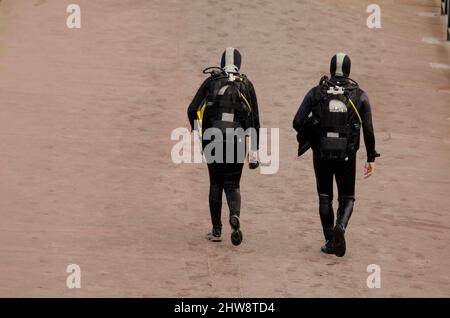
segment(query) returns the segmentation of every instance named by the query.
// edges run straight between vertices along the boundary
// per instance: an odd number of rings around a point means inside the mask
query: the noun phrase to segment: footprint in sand
[[[297,270],[297,268],[295,267],[289,267],[285,270],[287,270],[287,272],[296,272]]]
[[[199,281],[203,279],[207,279],[208,278],[208,274],[195,274],[197,275],[193,275],[189,276],[189,280],[198,282]]]
[[[420,253],[416,253],[415,255],[417,259],[424,260],[425,258],[425,256],[424,255]]]
[[[414,275],[410,273],[407,273],[403,275],[403,278],[408,279],[410,279],[414,277]]]
[[[176,283],[172,281],[165,281],[165,284],[171,286],[177,285],[176,284]]]
[[[326,264],[328,266],[332,266],[337,265],[340,263],[338,261],[334,261]]]
[[[39,0],[33,5],[35,6],[39,6],[44,4],[48,1],[46,0]],[[1,4],[1,0],[0,1],[0,6]]]

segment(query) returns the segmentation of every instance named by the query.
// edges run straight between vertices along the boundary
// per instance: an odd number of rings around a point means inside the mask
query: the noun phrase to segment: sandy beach
[[[82,29],[68,29],[66,8],[73,0],[1,0],[0,13],[0,297],[450,297],[450,42],[445,42],[446,19],[439,15],[440,0],[377,0],[382,12],[382,29],[368,29],[366,7],[373,1],[349,0],[279,0],[236,1],[200,0],[76,0],[82,11]],[[229,241],[229,226],[224,226],[225,241],[214,245],[203,238],[210,228],[208,204],[208,172],[205,164],[174,164],[171,159],[171,132],[178,127],[187,127],[186,109],[203,78],[202,68],[219,64],[223,49],[231,45],[243,52],[242,70],[256,86],[262,127],[280,129],[280,168],[276,175],[262,175],[245,167],[241,185],[243,244],[235,248]],[[291,122],[305,93],[329,72],[330,56],[342,50],[352,58],[352,74],[371,99],[378,150],[381,154],[374,177],[363,180],[364,145],[358,154],[357,199],[348,231],[348,254],[343,258],[321,254],[322,239],[311,153],[297,159],[297,143]],[[82,274],[81,289],[66,288],[66,266],[78,263]],[[382,288],[370,290],[366,284],[368,264],[381,266]],[[224,204],[224,225],[228,211]]]

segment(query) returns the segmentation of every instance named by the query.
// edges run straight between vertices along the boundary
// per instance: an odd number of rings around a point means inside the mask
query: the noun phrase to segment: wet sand
[[[382,10],[382,29],[372,30],[366,27],[368,1],[287,1],[217,1],[77,0],[82,10],[82,29],[70,31],[66,26],[66,6],[73,1],[45,0],[2,0],[0,7],[0,232],[0,296],[125,297],[340,297],[450,297],[450,219],[449,212],[450,168],[450,107],[450,44],[445,42],[445,18],[426,13],[439,13],[439,1],[377,1]],[[259,98],[262,127],[280,127],[280,169],[276,175],[266,176],[245,168],[242,183],[242,221],[245,240],[238,249],[230,244],[228,226],[224,227],[225,242],[215,245],[203,239],[209,226],[207,169],[205,165],[175,165],[170,158],[172,129],[187,126],[185,110],[203,78],[201,68],[217,64],[224,47],[237,46],[243,54],[243,70],[253,81]],[[296,158],[296,139],[290,123],[304,95],[328,70],[330,57],[337,51],[345,51],[353,60],[352,76],[369,95],[373,108],[378,151],[382,153],[375,176],[363,181],[364,147],[359,152],[356,207],[348,231],[348,254],[342,258],[320,254],[322,238],[310,152],[303,158]],[[66,287],[66,265],[76,263],[82,270],[82,289],[70,290]],[[381,289],[367,289],[367,265],[381,265]],[[228,213],[224,205],[224,224]]]

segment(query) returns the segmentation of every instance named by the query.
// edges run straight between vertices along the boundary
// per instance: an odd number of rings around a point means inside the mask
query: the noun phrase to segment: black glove
[[[375,162],[375,159],[381,156],[381,154],[376,152],[375,150],[375,152],[368,155],[367,163],[368,162]]]
[[[253,170],[259,167],[259,161],[254,161],[256,162],[249,162],[249,169]]]
[[[308,141],[304,143],[299,142],[298,153],[299,158],[301,156],[310,148],[311,148],[311,143]]]

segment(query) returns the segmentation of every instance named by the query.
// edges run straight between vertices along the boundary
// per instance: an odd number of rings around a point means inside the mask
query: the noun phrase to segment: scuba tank
[[[209,94],[197,111],[198,118],[202,123],[202,130],[212,127],[219,128],[224,134],[227,128],[243,128],[244,130],[252,126],[252,109],[250,104],[244,94],[246,76],[235,72],[227,72],[223,69],[218,67],[209,67],[202,71],[205,74],[210,74],[212,79],[209,90]]]
[[[317,104],[313,106],[312,113],[309,122],[309,139],[312,144],[316,154],[320,159],[329,160],[345,161],[356,154],[357,148],[359,144],[359,136],[362,120],[356,107],[351,98],[357,95],[358,83],[351,79],[342,86],[332,82],[325,75],[320,82],[318,95],[319,99]]]
[[[199,128],[202,132],[199,135],[203,149],[219,136],[213,135],[214,139],[204,139],[206,130],[210,128],[218,129],[221,133],[220,139],[215,140],[218,142],[226,142],[226,148],[233,145],[235,158],[233,162],[243,162],[245,159],[245,150],[247,133],[247,129],[254,126],[252,107],[248,100],[248,81],[246,76],[237,72],[237,70],[224,69],[216,67],[210,67],[203,70],[203,74],[210,74],[210,80],[206,89],[207,90],[206,97],[197,111],[197,115],[199,124]]]

